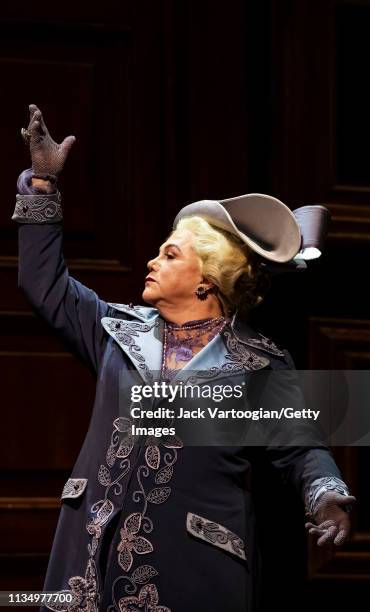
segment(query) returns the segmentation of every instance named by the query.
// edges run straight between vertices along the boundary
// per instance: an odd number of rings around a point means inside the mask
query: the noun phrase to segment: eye
[[[165,258],[166,257],[169,259],[174,259],[175,257],[172,253],[166,252],[165,254]]]

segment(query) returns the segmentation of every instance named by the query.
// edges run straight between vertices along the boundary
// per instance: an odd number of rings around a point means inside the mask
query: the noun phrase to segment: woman
[[[32,168],[19,177],[16,209],[12,219],[19,221],[19,284],[37,312],[47,320],[92,371],[98,383],[90,427],[72,473],[62,492],[62,506],[44,587],[44,591],[63,591],[69,600],[50,603],[45,607],[54,610],[106,610],[162,612],[243,611],[256,609],[255,587],[258,581],[258,553],[255,538],[255,521],[251,493],[247,484],[250,471],[249,450],[245,444],[187,444],[170,428],[162,435],[133,435],[132,392],[159,381],[212,383],[230,375],[242,384],[251,374],[260,371],[288,371],[294,366],[288,353],[248,327],[240,314],[246,298],[250,307],[260,301],[264,282],[263,266],[257,264],[257,256],[276,262],[292,261],[300,246],[299,228],[290,210],[274,198],[246,196],[221,203],[210,201],[192,204],[180,211],[173,234],[161,245],[158,256],[149,262],[143,298],[151,307],[107,303],[69,275],[62,256],[61,201],[55,184],[75,137],[69,137],[60,145],[52,141],[38,107],[30,105],[30,125],[21,133],[30,146]],[[320,443],[311,446],[267,445],[266,452],[283,477],[302,494],[313,521],[306,526],[318,539],[318,545],[331,541],[340,546],[350,532],[347,509],[353,500],[328,449]],[[281,382],[272,384],[272,394],[279,395]],[[273,224],[263,217],[263,210],[273,215]],[[160,404],[149,400],[152,409]]]

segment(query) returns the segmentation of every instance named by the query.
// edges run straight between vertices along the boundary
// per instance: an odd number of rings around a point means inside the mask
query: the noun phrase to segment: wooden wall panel
[[[3,405],[2,424],[4,431],[13,433],[7,439],[7,444],[0,447],[0,464],[3,470],[22,470],[26,464],[28,470],[39,470],[46,467],[51,470],[58,469],[66,470],[72,465],[80,448],[88,422],[94,395],[94,384],[92,378],[86,369],[77,362],[50,333],[46,325],[32,315],[22,313],[0,314],[0,326],[7,331],[3,335],[0,356],[0,366],[2,374],[2,391]],[[74,399],[71,403],[72,389]]]
[[[332,548],[318,552],[312,543],[309,549],[308,575],[311,580],[326,580],[328,584],[333,581],[346,581],[350,584],[354,581],[370,582],[370,512],[370,497],[365,477],[370,459],[370,447],[356,444],[352,447],[348,446],[336,447],[333,452],[352,493],[360,501],[352,514],[352,534],[344,548],[339,550]],[[370,320],[312,317],[309,323],[310,351],[310,368],[318,370],[322,369],[343,370],[369,370],[370,362]]]
[[[130,265],[129,236],[133,219],[128,213],[131,204],[128,194],[128,171],[130,167],[130,118],[129,111],[132,82],[129,72],[131,48],[129,31],[112,31],[90,27],[45,26],[40,24],[29,27],[3,25],[1,40],[0,78],[3,84],[3,98],[8,109],[8,121],[5,129],[11,150],[4,160],[4,171],[13,180],[7,182],[3,192],[4,201],[11,203],[14,198],[15,175],[23,158],[23,167],[29,166],[28,153],[18,133],[13,132],[15,125],[28,125],[28,103],[36,103],[44,112],[45,120],[54,138],[59,142],[70,133],[76,134],[77,140],[66,166],[62,182],[68,255],[76,257],[83,251],[84,257],[92,259],[110,259]],[[10,208],[2,206],[0,224],[8,229]],[[121,216],[127,219],[125,224],[111,224],[111,218]],[[11,254],[16,252],[13,233],[13,247],[9,246]],[[19,160],[17,169],[14,159]]]
[[[370,22],[370,6],[368,2],[328,0],[318,3],[305,0],[273,2],[273,52],[274,80],[273,94],[275,99],[274,118],[273,189],[295,207],[303,202],[324,203],[333,214],[330,234],[330,238],[363,241],[369,241],[370,201],[370,177],[367,161],[367,133],[369,126],[367,99],[369,95],[366,75],[370,61],[370,49],[366,35]]]
[[[166,40],[172,41],[171,49],[167,53],[167,69],[169,77],[166,100],[170,103],[172,125],[167,124],[167,130],[175,130],[168,138],[166,183],[169,189],[167,201],[167,213],[170,221],[182,206],[195,200],[230,197],[247,192],[249,174],[248,157],[248,110],[249,106],[248,87],[248,66],[250,61],[248,43],[249,24],[248,15],[249,3],[236,1],[229,3],[227,10],[223,4],[207,1],[201,2],[166,2]],[[173,19],[168,23],[169,15]]]
[[[316,4],[305,0],[272,0],[271,5],[271,84],[272,88],[271,191],[293,208],[303,204],[320,203],[328,207],[332,215],[328,239],[322,258],[309,266],[309,271],[298,280],[291,279],[292,288],[279,294],[286,298],[281,318],[282,327],[286,329],[286,319],[290,316],[291,326],[288,330],[288,344],[300,368],[369,370],[369,318],[370,306],[366,278],[369,256],[370,200],[369,196],[370,170],[368,163],[368,85],[366,75],[370,66],[370,57],[367,32],[370,26],[370,1],[324,0]],[[320,601],[330,600],[333,607],[342,611],[356,599],[367,595],[369,588],[369,497],[365,478],[370,454],[367,446],[333,448],[333,452],[345,478],[358,498],[358,505],[353,514],[353,532],[348,543],[340,550],[331,547],[318,551],[313,543],[309,541],[305,605],[311,610]],[[275,313],[273,301],[265,311]],[[277,304],[279,291],[275,293]]]

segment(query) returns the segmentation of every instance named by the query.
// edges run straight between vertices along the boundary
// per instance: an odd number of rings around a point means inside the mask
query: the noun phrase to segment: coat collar
[[[214,337],[212,341],[206,346],[176,375],[176,379],[183,380],[184,376],[193,379],[195,371],[199,379],[209,379],[221,374],[227,374],[235,372],[256,370],[268,367],[270,363],[269,354],[284,357],[284,353],[270,340],[252,329],[236,314],[231,321],[224,329],[222,333]],[[109,303],[111,316],[103,317],[101,321],[104,328],[117,343],[129,358],[146,383],[150,383],[159,377],[162,363],[164,319],[160,315],[156,308],[113,303]]]
[[[273,341],[262,334],[254,330],[246,323],[245,319],[238,315],[237,311],[232,318],[231,324],[235,337],[241,342],[247,345],[280,357],[285,357],[285,352],[276,345]]]

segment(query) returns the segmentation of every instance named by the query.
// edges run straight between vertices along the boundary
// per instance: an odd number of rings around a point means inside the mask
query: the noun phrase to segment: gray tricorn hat
[[[202,216],[214,226],[227,231],[239,238],[261,257],[268,261],[269,267],[275,268],[273,262],[277,264],[277,270],[282,263],[284,268],[306,269],[305,259],[312,259],[319,256],[324,242],[330,215],[328,210],[324,206],[318,205],[304,206],[292,211],[282,202],[276,198],[265,194],[252,193],[224,200],[204,200],[192,203],[182,208],[177,215],[173,223],[174,229],[181,218],[196,215]]]

